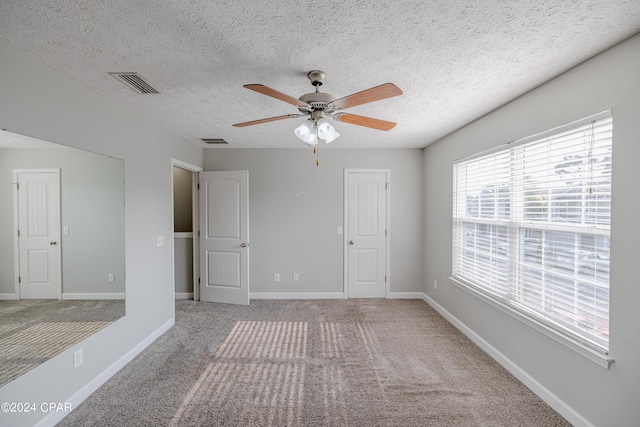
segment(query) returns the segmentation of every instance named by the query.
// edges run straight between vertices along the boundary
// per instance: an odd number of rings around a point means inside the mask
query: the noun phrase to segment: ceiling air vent
[[[227,144],[229,143],[225,140],[220,138],[201,138],[203,139],[201,140],[207,144],[211,144],[218,145],[223,144]]]
[[[109,74],[137,92],[143,94],[158,94],[159,92],[145,81],[141,76],[136,73],[132,72],[110,72]]]

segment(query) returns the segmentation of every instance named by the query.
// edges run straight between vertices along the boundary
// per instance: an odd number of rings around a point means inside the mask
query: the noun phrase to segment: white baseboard
[[[159,328],[111,365],[81,389],[65,401],[71,404],[71,408],[76,408],[88,397],[108,380],[152,343],[175,324],[175,319],[170,319]],[[69,413],[62,412],[52,412],[35,425],[35,427],[53,427]]]
[[[344,299],[345,297],[343,292],[337,292],[333,293],[329,292],[325,293],[298,292],[290,293],[284,293],[257,292],[253,293],[250,293],[250,300],[257,299],[279,299],[283,300],[308,299]]]
[[[387,295],[387,299],[424,299],[424,293],[420,292],[391,292]]]
[[[62,300],[125,300],[125,293],[116,292],[118,293],[62,293]]]
[[[17,294],[13,293],[0,293],[0,300],[19,300],[19,298]]]
[[[305,292],[290,293],[264,292],[265,293],[258,292],[250,293],[250,299],[254,300],[265,299],[294,300],[297,299],[344,299],[345,297],[343,292],[312,293],[312,292],[307,293]],[[424,299],[424,293],[420,292],[392,292],[387,295],[387,299]],[[177,294],[176,295],[176,299],[178,299]]]
[[[570,422],[573,426],[588,427],[595,427],[591,423],[531,376],[498,350],[427,295],[423,293],[423,300],[433,308],[455,327],[459,330],[525,385],[550,406]]]
[[[176,292],[175,295],[175,299],[178,300],[192,300],[194,299],[194,295],[193,292]]]

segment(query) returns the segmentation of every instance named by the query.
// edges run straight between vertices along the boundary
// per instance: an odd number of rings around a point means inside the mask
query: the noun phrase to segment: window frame
[[[456,177],[456,169],[458,164],[466,164],[474,160],[493,155],[498,156],[502,153],[513,156],[513,151],[519,146],[557,135],[565,131],[605,119],[613,119],[610,110],[600,113],[533,135],[492,148],[454,161],[453,170],[454,183],[453,190],[452,247],[452,274],[450,279],[453,284],[468,292],[503,312],[520,321],[603,367],[608,369],[613,362],[608,341],[606,349],[596,345],[560,324],[546,318],[533,310],[528,310],[524,304],[519,304],[517,298],[511,297],[502,298],[497,291],[486,289],[486,285],[475,283],[456,275],[456,267],[458,251],[465,251],[461,242],[471,240],[463,236],[467,231],[461,232],[467,224],[476,224],[476,228],[482,225],[491,227],[496,230],[500,227],[506,227],[506,243],[512,245],[519,239],[524,239],[525,230],[538,228],[544,233],[556,233],[565,231],[562,225],[548,221],[539,227],[533,222],[524,220],[524,211],[520,212],[521,218],[514,220],[512,214],[503,219],[500,214],[493,214],[491,218],[483,218],[481,200],[477,204],[478,216],[475,220],[465,215],[459,216],[456,211],[458,199]],[[506,281],[505,290],[507,294],[521,292],[522,285],[518,280],[517,285],[510,284],[514,274],[522,275],[525,267],[520,265],[520,257],[524,252],[511,249],[507,255],[508,273],[501,278]],[[610,219],[605,230],[597,226],[590,228],[583,226],[585,230],[589,229],[587,236],[610,235]],[[522,187],[522,181],[516,184],[517,190],[510,195],[513,199],[519,199],[521,203],[526,196],[526,192]],[[553,216],[553,209],[562,209],[562,204],[555,206],[548,205],[546,215]],[[575,239],[583,237],[578,231],[580,227],[570,227]],[[546,274],[554,272],[545,266],[541,268]],[[493,267],[496,263],[495,259],[485,264]],[[609,290],[611,283],[610,276],[607,285]],[[508,209],[514,208],[512,200]]]

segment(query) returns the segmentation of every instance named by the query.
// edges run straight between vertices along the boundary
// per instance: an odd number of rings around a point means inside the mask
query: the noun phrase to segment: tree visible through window
[[[606,353],[609,341],[609,303],[611,194],[612,118],[606,114],[526,139],[489,154],[457,162],[454,167],[453,245],[454,249],[453,268],[454,279],[554,328],[563,334]]]

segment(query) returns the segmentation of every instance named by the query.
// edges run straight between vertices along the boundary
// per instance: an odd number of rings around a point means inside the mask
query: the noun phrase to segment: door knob
[[[51,240],[50,245],[57,245],[57,242],[56,241],[52,241]]]
[[[354,245],[354,241],[352,240],[350,240],[349,243],[349,245]]]
[[[242,243],[240,246],[243,248],[249,247],[249,244],[247,243]]]

